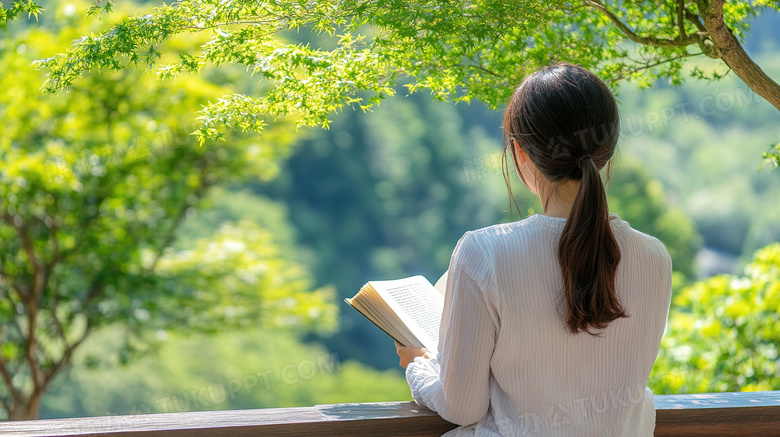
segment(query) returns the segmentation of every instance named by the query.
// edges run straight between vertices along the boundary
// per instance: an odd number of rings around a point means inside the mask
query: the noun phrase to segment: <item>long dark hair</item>
[[[563,291],[561,306],[567,329],[575,334],[583,331],[595,336],[616,318],[629,317],[615,294],[615,277],[621,254],[610,225],[607,201],[600,171],[609,162],[615,150],[619,134],[619,114],[616,102],[610,90],[598,77],[581,67],[566,63],[561,63],[543,69],[525,78],[513,94],[504,118],[503,170],[511,198],[511,189],[506,153],[510,151],[515,168],[519,169],[515,147],[519,146],[543,176],[537,181],[552,185],[569,180],[581,180],[580,185],[559,241],[558,256],[563,278]]]

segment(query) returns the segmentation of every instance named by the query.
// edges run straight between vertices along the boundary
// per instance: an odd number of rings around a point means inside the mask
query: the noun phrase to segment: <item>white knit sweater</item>
[[[610,222],[622,254],[616,278],[617,295],[630,317],[614,320],[598,338],[584,333],[573,335],[568,332],[556,308],[563,287],[557,255],[558,241],[566,219],[534,214],[527,219],[468,232],[460,239],[452,255],[446,289],[438,356],[434,359],[417,358],[407,367],[406,376],[416,403],[437,412],[445,419],[460,426],[445,436],[652,436],[655,423],[655,411],[652,392],[646,386],[666,324],[671,296],[671,259],[663,244],[656,239],[631,228],[628,223],[613,215]]]

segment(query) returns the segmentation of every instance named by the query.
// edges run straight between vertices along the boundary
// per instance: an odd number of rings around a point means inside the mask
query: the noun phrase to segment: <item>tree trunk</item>
[[[8,412],[8,420],[34,420],[39,418],[41,399],[42,401],[42,395],[36,393],[25,403],[15,405],[16,408]]]
[[[712,0],[708,9],[702,12],[703,23],[715,46],[725,64],[734,71],[736,75],[742,79],[748,87],[772,104],[776,108],[780,111],[780,85],[770,78],[750,57],[725,23],[723,17],[723,6],[724,0]]]

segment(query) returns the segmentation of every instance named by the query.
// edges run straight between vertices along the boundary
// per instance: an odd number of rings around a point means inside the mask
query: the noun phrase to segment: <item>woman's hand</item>
[[[405,368],[417,357],[422,357],[428,359],[432,358],[432,355],[424,348],[411,347],[407,347],[403,346],[396,341],[395,344],[400,360],[399,364]]]

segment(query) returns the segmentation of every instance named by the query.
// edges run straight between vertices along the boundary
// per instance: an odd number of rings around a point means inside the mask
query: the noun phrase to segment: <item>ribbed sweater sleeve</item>
[[[460,239],[451,258],[440,331],[438,358],[429,360],[418,358],[407,367],[406,376],[414,398],[418,404],[437,412],[445,419],[455,424],[464,425],[476,422],[486,415],[490,401],[490,363],[495,344],[498,327],[498,317],[490,295],[493,286],[492,271],[479,242],[472,231]]]

